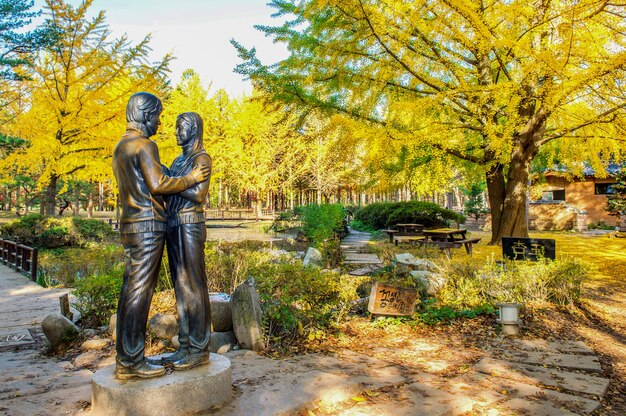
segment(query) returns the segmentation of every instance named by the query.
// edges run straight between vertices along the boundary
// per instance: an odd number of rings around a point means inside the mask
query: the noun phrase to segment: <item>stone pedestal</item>
[[[135,379],[123,381],[115,378],[115,365],[108,366],[96,372],[92,380],[92,416],[175,416],[193,414],[210,409],[214,406],[224,404],[232,399],[232,377],[230,360],[220,355],[211,353],[209,364],[185,371],[174,371],[162,377],[150,379]]]

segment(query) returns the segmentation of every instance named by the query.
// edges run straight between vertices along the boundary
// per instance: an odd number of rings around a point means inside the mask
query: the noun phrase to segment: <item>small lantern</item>
[[[519,310],[521,305],[516,303],[504,303],[496,305],[499,307],[499,319],[496,321],[502,325],[502,331],[504,335],[514,336],[519,334],[519,326],[521,322],[519,319]]]

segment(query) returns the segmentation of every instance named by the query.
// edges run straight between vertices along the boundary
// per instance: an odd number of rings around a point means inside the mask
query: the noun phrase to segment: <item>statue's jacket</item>
[[[189,188],[192,184],[189,178],[166,175],[160,162],[157,145],[149,139],[145,128],[142,124],[130,122],[127,126],[127,130],[114,149],[113,160],[113,170],[118,184],[120,203],[122,210],[120,221],[120,233],[135,233],[161,231],[166,231],[166,215],[163,195],[175,194]]]
[[[205,180],[178,194],[167,197],[167,219],[169,227],[175,227],[179,225],[186,224],[205,223],[204,209],[203,204],[207,194],[210,180]],[[177,157],[172,164],[169,170],[169,174],[175,176],[184,176],[189,174],[195,166],[203,166],[212,167],[212,162],[210,157],[207,152],[201,149],[195,149],[188,155],[182,154]]]

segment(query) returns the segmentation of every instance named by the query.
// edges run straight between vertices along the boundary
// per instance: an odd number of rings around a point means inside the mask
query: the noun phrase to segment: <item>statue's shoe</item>
[[[209,363],[210,356],[210,352],[206,351],[207,352],[201,352],[188,354],[183,358],[172,363],[175,370],[185,370]]]
[[[146,357],[147,363],[153,365],[166,365],[171,364],[175,361],[177,361],[183,358],[190,353],[186,350],[180,350],[180,349],[175,352],[170,354],[166,354],[162,356],[158,357]]]
[[[165,375],[165,368],[160,365],[156,365],[150,364],[145,360],[133,366],[123,366],[118,363],[116,366],[116,378],[124,380],[135,378],[148,378],[159,377]]]
[[[179,349],[178,350],[171,354],[165,355],[164,356],[160,358],[160,360],[159,364],[164,365],[168,365],[180,360],[184,358],[190,354],[188,350],[186,349],[183,350]]]

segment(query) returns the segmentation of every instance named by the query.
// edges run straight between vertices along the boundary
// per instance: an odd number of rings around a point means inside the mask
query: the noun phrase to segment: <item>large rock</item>
[[[303,266],[311,266],[320,268],[324,267],[324,263],[323,258],[321,252],[313,247],[309,247],[305,255],[303,262]]]
[[[250,277],[236,288],[231,297],[231,307],[232,311],[234,332],[238,341],[242,348],[260,351],[264,349],[264,344],[261,325],[262,319],[262,314],[260,306],[260,301],[254,278]]]
[[[222,354],[226,353],[232,350],[237,344],[237,339],[233,331],[228,331],[226,332],[213,332],[211,335],[210,344],[210,348],[211,352],[215,353]]]
[[[175,315],[168,314],[155,314],[149,321],[148,325],[150,332],[159,338],[166,339],[170,339],[174,336],[178,334],[179,330],[178,321]]]
[[[420,282],[424,286],[426,293],[432,296],[436,295],[443,287],[447,283],[447,279],[442,275],[425,270],[414,270],[409,272],[409,273],[415,281]]]
[[[419,270],[435,271],[439,268],[431,261],[426,259],[421,259],[415,258],[412,254],[408,253],[403,254],[399,254],[395,256],[394,262],[397,264],[408,266],[412,269]]]
[[[233,330],[232,314],[230,301],[230,297],[224,293],[211,293],[210,298],[211,317],[212,329],[215,332],[224,332]]]
[[[52,345],[56,345],[73,340],[80,334],[80,329],[69,319],[59,313],[53,313],[46,316],[42,322],[42,328],[45,335]]]

